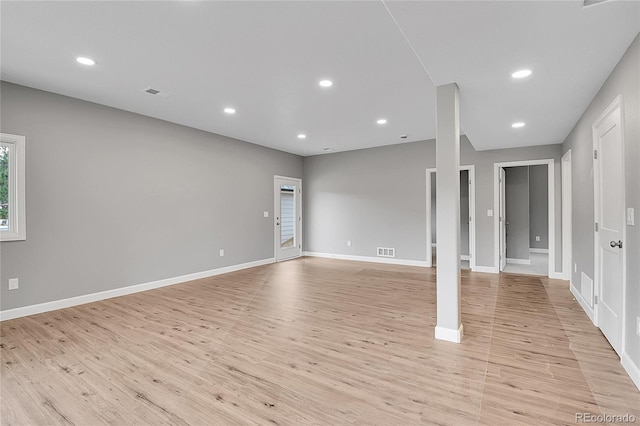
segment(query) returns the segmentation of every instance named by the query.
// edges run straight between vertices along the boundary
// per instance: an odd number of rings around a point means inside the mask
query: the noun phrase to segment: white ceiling
[[[462,127],[477,150],[561,143],[640,29],[640,1],[611,1],[584,8],[582,0],[561,1],[488,1],[252,2],[173,1],[169,2],[98,2],[89,1],[1,2],[1,75],[3,80],[107,105],[301,155],[319,154],[326,148],[341,151],[435,138],[435,85],[455,82],[460,86]],[[521,81],[512,80],[510,73],[524,66],[533,69],[533,75]],[[76,63],[76,56],[90,56],[98,62],[93,68]],[[148,86],[169,94],[165,98],[143,92]],[[319,79],[333,79],[333,87],[325,89],[318,86]],[[528,123],[522,130],[510,128],[514,120]],[[221,111],[229,105],[238,111],[231,117]],[[384,127],[375,123],[378,118],[389,119]],[[308,134],[306,140],[297,139],[298,132]]]

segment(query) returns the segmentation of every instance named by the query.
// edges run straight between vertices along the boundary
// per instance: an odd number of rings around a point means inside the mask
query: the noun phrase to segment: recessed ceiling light
[[[512,128],[521,128],[525,126],[525,123],[523,122],[516,122],[512,124]]]
[[[377,121],[377,125],[378,124],[382,125],[387,123],[387,120],[385,119],[378,119]]]
[[[225,108],[224,107],[224,112],[227,114],[235,114],[236,112],[237,111],[233,108],[229,107]]]
[[[77,57],[76,60],[78,62],[81,64],[91,66],[96,64],[95,60],[85,57]]]
[[[306,134],[300,133],[302,134],[298,134],[297,137],[300,139],[304,139],[308,136]]]
[[[321,80],[319,83],[320,86],[323,87],[327,88],[332,86],[333,84],[334,83],[330,80]]]
[[[512,73],[512,77],[516,79],[519,79],[527,77],[531,75],[532,73],[533,72],[529,69],[523,69]]]

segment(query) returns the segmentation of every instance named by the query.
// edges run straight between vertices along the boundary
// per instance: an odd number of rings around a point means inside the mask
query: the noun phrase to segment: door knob
[[[612,241],[610,242],[610,246],[613,248],[617,247],[622,248],[622,241],[618,240],[620,241]]]

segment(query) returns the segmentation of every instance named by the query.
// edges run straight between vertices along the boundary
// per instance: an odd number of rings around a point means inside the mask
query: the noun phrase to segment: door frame
[[[476,212],[475,191],[475,165],[460,166],[460,171],[467,170],[470,182],[469,189],[469,213],[470,217],[469,224],[469,262],[470,270],[476,271],[476,229],[475,224],[476,220],[475,216]],[[426,267],[433,267],[432,261],[433,247],[431,224],[432,218],[431,210],[432,206],[431,201],[431,186],[432,174],[437,172],[437,168],[428,168],[426,171],[426,245],[427,252]]]
[[[561,223],[562,229],[562,249],[563,279],[568,281],[572,284],[572,230],[572,159],[571,148],[561,158],[562,190],[562,202],[561,207],[562,211],[561,215],[562,219]]]
[[[555,179],[554,177],[555,159],[541,159],[537,160],[528,160],[494,163],[494,213],[500,212],[500,197],[499,168],[541,165],[547,165],[548,173],[548,237],[549,245],[548,278],[562,278],[562,273],[555,273]],[[499,243],[500,235],[500,231],[499,214],[494,214],[494,271],[498,274],[500,271],[499,255],[500,249]]]
[[[301,257],[303,240],[302,233],[302,219],[303,215],[302,208],[302,178],[297,178],[284,176],[274,175],[273,183],[274,195],[273,233],[274,237],[274,260],[277,262]],[[296,224],[298,237],[299,251],[297,255],[285,258],[279,259],[278,254],[280,236],[279,233],[279,227],[277,223],[278,216],[276,214],[276,209],[280,207],[277,205],[280,201],[279,192],[279,188],[276,187],[276,183],[278,179],[285,180],[295,181],[298,186],[299,192],[298,197],[296,197],[296,210],[298,213],[298,219]]]
[[[626,221],[624,220],[626,207],[626,188],[622,188],[622,203],[623,207],[622,218],[622,238],[623,244],[622,249],[622,287],[621,338],[620,355],[624,354],[626,349],[625,344],[626,338],[626,286],[627,238]],[[599,116],[594,122],[592,126],[592,135],[594,152],[599,149],[596,127],[612,112],[618,107],[620,115],[622,162],[620,168],[623,178],[625,175],[625,167],[624,156],[625,152],[624,129],[624,118],[622,98],[619,94],[613,101]],[[593,289],[594,295],[594,324],[599,327],[599,303],[595,303],[595,296],[599,299],[601,286],[599,262],[600,258],[599,253],[599,232],[596,231],[594,225],[594,275],[593,279],[594,283]],[[594,224],[600,222],[599,212],[600,208],[600,193],[599,189],[600,179],[600,170],[593,155],[594,187]]]

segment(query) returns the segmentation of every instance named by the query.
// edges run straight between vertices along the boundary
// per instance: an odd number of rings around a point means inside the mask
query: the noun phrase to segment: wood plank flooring
[[[310,258],[303,258],[1,323],[0,328],[2,370],[0,418],[1,425],[105,424],[124,425],[220,425],[251,424],[310,425],[372,424],[381,425],[457,425],[574,424],[576,412],[636,415],[640,423],[640,394],[620,366],[617,356],[570,295],[566,282],[531,276],[463,272],[463,305],[464,341],[459,345],[435,340],[435,269]]]

